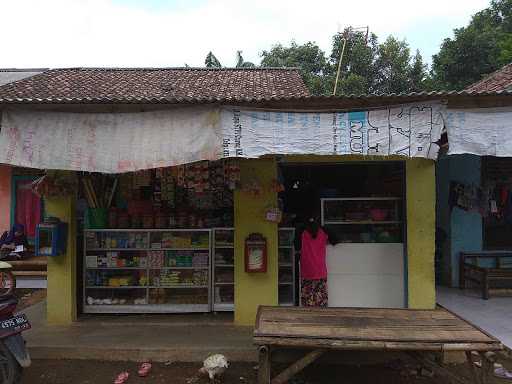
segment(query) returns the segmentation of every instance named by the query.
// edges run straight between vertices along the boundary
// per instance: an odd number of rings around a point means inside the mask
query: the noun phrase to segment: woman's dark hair
[[[307,221],[306,226],[306,230],[310,233],[314,240],[317,237],[318,233],[320,227],[317,220],[313,217],[310,217]]]

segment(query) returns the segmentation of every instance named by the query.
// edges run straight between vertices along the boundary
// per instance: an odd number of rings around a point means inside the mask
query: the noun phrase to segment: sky
[[[389,34],[407,40],[413,50],[419,49],[428,63],[438,50],[444,38],[453,36],[453,29],[467,24],[472,14],[488,6],[489,0],[359,0],[355,1],[333,0],[304,1],[300,0],[152,0],[0,0],[1,27],[4,32],[1,43],[0,68],[121,67],[153,67],[204,66],[205,55],[211,50],[224,66],[235,66],[236,51],[241,49],[245,60],[259,64],[261,51],[270,49],[276,43],[288,44],[293,38],[297,43],[313,41],[329,54],[332,36],[346,26],[369,26],[371,32],[376,33],[382,42]]]

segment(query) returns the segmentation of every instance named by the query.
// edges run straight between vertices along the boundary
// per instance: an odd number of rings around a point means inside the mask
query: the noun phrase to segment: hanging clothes
[[[15,222],[17,224],[24,225],[26,237],[34,238],[36,233],[36,226],[41,222],[41,198],[34,193],[31,188],[32,180],[23,180],[21,181],[17,181],[16,186]]]

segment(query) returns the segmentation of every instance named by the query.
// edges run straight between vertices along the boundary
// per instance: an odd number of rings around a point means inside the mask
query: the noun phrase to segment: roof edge
[[[453,97],[481,97],[504,96],[512,96],[512,91],[505,90],[503,91],[445,91],[379,94],[356,95],[334,96],[313,96],[249,97],[237,99],[231,98],[207,97],[164,97],[152,98],[148,97],[140,98],[131,97],[127,98],[112,98],[108,99],[100,98],[47,98],[43,99],[39,98],[0,98],[0,105],[17,104],[29,105],[40,104],[153,104],[185,104],[226,103],[249,103],[270,102],[287,101],[291,102],[324,101],[338,102],[349,101],[369,101],[404,100],[417,98],[422,99],[427,99]]]
[[[297,67],[226,67],[216,68],[210,67],[59,67],[53,68],[44,69],[45,71],[47,70],[51,71],[56,70],[87,70],[120,71],[150,71],[173,70],[178,70],[211,71],[262,71],[271,70],[294,71],[298,71],[301,69]]]
[[[49,68],[0,68],[0,72],[43,72],[49,70]]]

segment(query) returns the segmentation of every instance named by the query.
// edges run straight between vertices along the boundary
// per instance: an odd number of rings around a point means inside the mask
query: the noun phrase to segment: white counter
[[[327,247],[328,290],[330,307],[367,307],[400,308],[405,307],[404,252],[402,243],[345,243]]]

